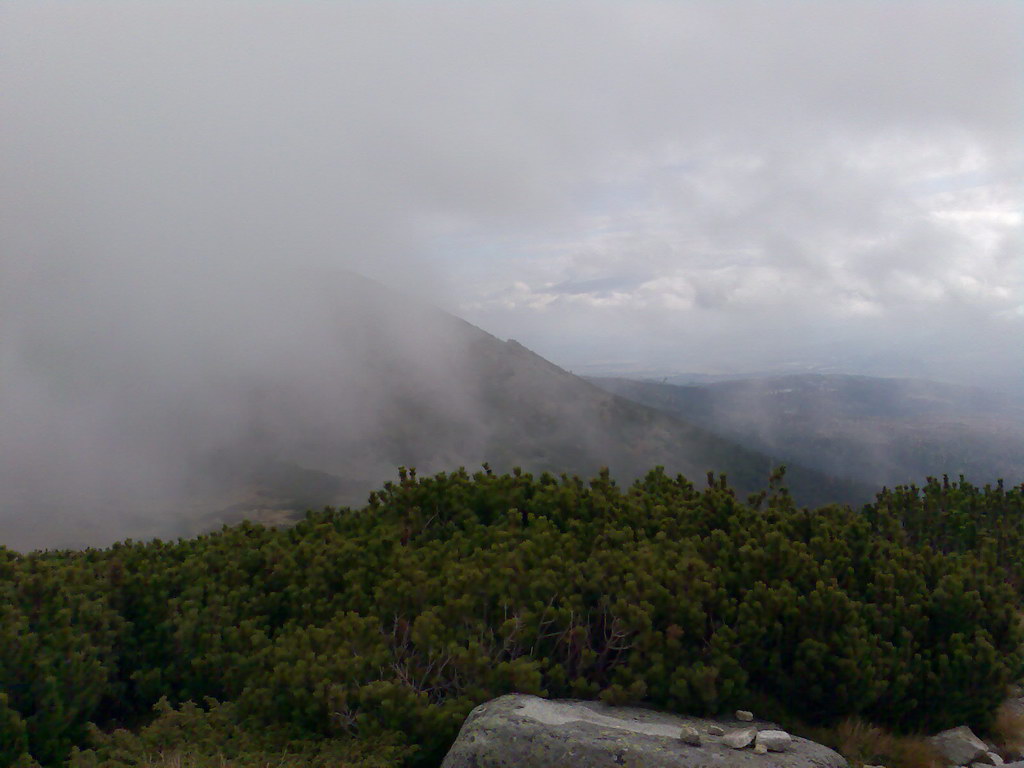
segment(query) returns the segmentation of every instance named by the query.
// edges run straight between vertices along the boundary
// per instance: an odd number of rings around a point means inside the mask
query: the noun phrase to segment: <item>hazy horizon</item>
[[[0,4],[0,174],[0,480],[24,486],[16,498],[49,498],[54,509],[126,495],[179,494],[195,454],[276,426],[298,452],[315,404],[368,430],[410,381],[429,381],[462,423],[486,418],[456,380],[466,357],[431,320],[410,332],[379,307],[354,320],[343,308],[348,270],[365,275],[523,345],[575,373],[637,372],[722,374],[815,371],[936,379],[1024,392],[1024,59],[1024,4],[1004,2],[548,3],[12,2]],[[265,393],[300,383],[310,409],[298,423],[277,423]],[[415,376],[375,378],[380,350],[414,361]],[[0,495],[0,514],[24,514],[9,488]]]
[[[432,300],[499,336],[514,338],[567,367],[600,362],[689,371],[764,370],[791,361],[873,374],[1020,382],[1024,365],[1024,265],[1021,250],[1024,111],[1024,7],[999,1],[973,3],[708,3],[426,4],[6,3],[1,11],[5,118],[0,130],[0,162],[5,173],[3,297],[7,347],[45,301],[49,324],[69,323],[78,305],[103,299],[107,279],[136,280],[144,293],[170,268],[191,300],[205,300],[195,284],[242,270],[349,267]],[[51,271],[76,279],[73,292],[48,285]]]

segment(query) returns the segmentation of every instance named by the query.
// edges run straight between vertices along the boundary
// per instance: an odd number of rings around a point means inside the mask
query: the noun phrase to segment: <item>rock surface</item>
[[[751,727],[749,728],[737,729],[727,732],[722,738],[722,743],[731,748],[736,749],[742,749],[753,743],[758,732],[756,728]]]
[[[792,737],[786,731],[770,729],[759,731],[756,736],[755,745],[759,746],[763,745],[768,751],[779,752],[783,752],[787,750],[792,742]]]
[[[702,738],[700,732],[693,725],[683,725],[679,737],[682,742],[692,746],[701,746],[702,742]]]
[[[1012,696],[1004,701],[1004,705],[1011,713],[1019,715],[1024,715],[1024,696]]]
[[[729,724],[712,720],[674,715],[641,708],[612,707],[596,702],[549,700],[523,695],[506,695],[473,709],[463,726],[456,741],[442,764],[442,768],[695,768],[710,766],[734,768],[848,768],[846,761],[831,749],[804,739],[794,738],[787,752],[758,755],[752,750],[735,750],[724,745],[720,736],[709,735],[709,727]],[[679,737],[686,724],[702,734],[702,746],[696,747],[683,743]],[[774,728],[771,723],[753,723],[752,728]]]
[[[982,741],[966,726],[960,726],[956,728],[946,730],[928,738],[929,743],[940,753],[947,765],[958,766],[966,766],[983,758],[987,761],[988,746]]]

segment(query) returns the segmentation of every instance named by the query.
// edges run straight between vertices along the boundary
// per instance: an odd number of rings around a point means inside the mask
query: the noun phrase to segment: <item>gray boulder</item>
[[[755,744],[764,746],[768,751],[779,752],[783,752],[787,750],[792,742],[792,737],[786,731],[770,729],[759,731],[756,736]]]
[[[742,749],[753,743],[758,732],[756,727],[748,727],[750,728],[736,729],[727,732],[722,738],[722,743],[731,748],[736,749]]]
[[[786,753],[757,754],[752,750],[733,750],[722,743],[723,737],[710,734],[709,728],[727,723],[630,707],[611,707],[598,702],[548,700],[526,695],[508,695],[490,701],[474,709],[464,723],[457,739],[442,764],[442,768],[621,768],[628,765],[649,768],[697,768],[707,766],[766,768],[849,768],[842,756],[819,744],[795,737]],[[690,726],[703,736],[701,747],[688,745],[679,738],[684,726]],[[752,727],[773,728],[771,723],[754,723]]]
[[[973,733],[968,726],[960,726],[956,728],[946,730],[928,738],[929,743],[939,752],[947,765],[958,766],[964,766],[983,759],[987,760],[988,746]]]
[[[700,731],[692,725],[683,725],[679,737],[682,742],[692,746],[701,746],[703,740]]]
[[[1012,712],[1013,714],[1024,715],[1024,697],[1020,696],[1012,696],[1004,701],[1004,706]]]

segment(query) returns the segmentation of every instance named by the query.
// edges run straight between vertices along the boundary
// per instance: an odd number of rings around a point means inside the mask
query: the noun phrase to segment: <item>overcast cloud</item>
[[[768,368],[797,361],[872,373],[1013,379],[1024,369],[1024,270],[1021,251],[1024,7],[1015,2],[547,4],[407,3],[9,3],[0,10],[3,57],[3,304],[4,340],[43,321],[78,333],[82,292],[116,299],[174,284],[196,301],[194,286],[269,268],[346,266],[426,295],[496,334],[513,337],[570,367],[632,365],[690,371]]]
[[[176,484],[147,414],[172,414],[202,393],[206,404],[172,423],[202,448],[204,431],[245,428],[230,404],[238,380],[319,375],[330,382],[343,363],[322,366],[323,350],[334,347],[331,287],[348,268],[426,298],[502,337],[511,337],[573,371],[725,372],[808,369],[963,380],[1013,387],[1024,384],[1024,263],[1022,259],[1024,148],[1024,5],[1017,2],[681,2],[663,3],[9,2],[0,5],[0,463],[35,494],[61,471],[65,504],[87,487],[103,490],[111,476],[135,478],[149,494],[156,483]]]

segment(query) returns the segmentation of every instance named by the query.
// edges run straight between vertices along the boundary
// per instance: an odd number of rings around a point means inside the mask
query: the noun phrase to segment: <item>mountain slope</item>
[[[1024,483],[1024,403],[1012,397],[980,389],[925,381],[854,376],[805,374],[683,386],[621,379],[592,379],[602,388],[700,425],[719,434],[786,461],[795,461],[827,473],[879,486],[922,482],[926,476],[963,474],[977,483],[993,482],[1001,478],[1010,484]]]
[[[488,463],[500,472],[518,466],[530,472],[576,473],[590,477],[605,465],[620,482],[628,482],[657,465],[701,483],[709,470],[727,474],[731,483],[744,493],[762,488],[773,467],[773,459],[682,420],[609,393],[547,361],[516,342],[502,341],[454,316],[393,293],[373,282],[353,277],[339,327],[374,326],[368,354],[360,354],[361,375],[326,398],[319,387],[300,379],[279,384],[256,400],[249,417],[253,430],[263,436],[257,451],[251,442],[236,444],[229,452],[262,466],[269,459],[338,478],[338,494],[321,502],[361,503],[367,492],[393,476],[397,466],[415,467],[423,474]],[[874,489],[792,466],[787,481],[800,503],[864,502]],[[380,314],[383,308],[387,316],[385,331],[365,318]]]
[[[28,455],[0,469],[0,485],[6,490],[0,517],[0,542],[17,548],[108,543],[119,538],[188,534],[247,517],[280,522],[305,509],[330,504],[359,504],[403,465],[428,473],[490,463],[495,469],[592,475],[605,465],[620,482],[630,481],[658,464],[701,484],[707,471],[723,472],[742,494],[763,488],[774,460],[652,408],[615,396],[561,369],[513,341],[504,342],[454,316],[348,272],[334,281],[278,276],[278,297],[271,316],[265,303],[234,300],[219,327],[203,326],[181,340],[180,356],[196,368],[167,388],[116,390],[116,382],[105,382],[89,395],[103,405],[91,409],[108,415],[101,432],[88,431],[88,461],[76,466],[90,483],[62,486],[57,472],[32,474],[32,467],[47,467],[48,454]],[[793,494],[804,504],[866,501],[872,489],[792,466],[788,479]]]

